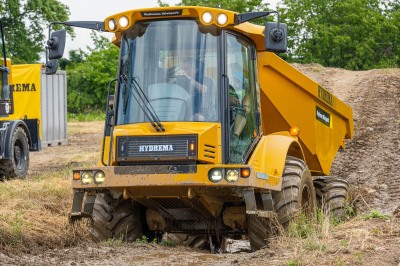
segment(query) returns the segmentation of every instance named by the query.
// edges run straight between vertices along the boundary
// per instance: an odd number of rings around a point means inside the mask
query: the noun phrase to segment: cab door
[[[8,59],[7,61],[6,55],[5,40],[3,32],[3,26],[0,20],[0,46],[1,50],[0,71],[0,117],[8,116],[12,110],[11,105],[11,100],[9,82],[9,77],[11,64],[9,60]]]
[[[229,163],[245,163],[247,160],[252,148],[256,141],[259,134],[259,125],[257,102],[257,96],[255,57],[255,47],[250,41],[236,34],[227,32],[226,37],[226,72],[229,82],[229,99],[228,101],[230,118],[229,119]]]

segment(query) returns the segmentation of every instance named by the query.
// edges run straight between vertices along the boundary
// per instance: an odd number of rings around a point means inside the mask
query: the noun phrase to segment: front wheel
[[[17,127],[14,132],[11,141],[11,153],[12,159],[6,159],[0,160],[0,176],[7,178],[24,178],[27,174],[29,167],[29,146],[27,137],[25,131],[21,127]]]
[[[248,227],[248,235],[250,244],[252,251],[258,250],[267,245],[268,239],[279,231],[280,226],[286,227],[300,211],[310,217],[314,214],[316,200],[312,177],[304,161],[294,157],[288,156],[286,160],[282,178],[282,187],[280,191],[272,191],[272,196],[274,204],[274,210],[276,214],[276,218],[272,217],[268,218],[260,217],[256,215],[248,215],[247,219]]]
[[[295,157],[287,156],[287,157],[283,174],[282,186],[281,191],[276,192],[272,192],[274,204],[274,209],[277,214],[278,220],[281,225],[286,226],[290,223],[297,214],[301,212],[310,217],[314,214],[316,203],[315,188],[314,190],[313,180],[309,170],[304,161]]]
[[[96,242],[106,241],[108,239],[123,239],[128,242],[132,242],[140,238],[143,234],[141,219],[141,213],[138,207],[130,199],[124,200],[121,198],[117,199],[113,199],[111,195],[102,193],[101,193],[96,196],[92,217],[91,226],[89,232],[92,240]]]

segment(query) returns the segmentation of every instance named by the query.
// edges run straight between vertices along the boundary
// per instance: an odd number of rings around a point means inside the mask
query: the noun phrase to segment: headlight
[[[205,24],[207,24],[211,23],[213,18],[213,14],[211,12],[207,11],[202,14],[202,19]]]
[[[218,24],[221,25],[225,25],[227,23],[228,19],[228,18],[226,14],[221,13],[217,15],[217,19],[216,19]]]
[[[81,175],[81,180],[82,184],[89,184],[93,182],[93,178],[92,173],[88,172],[83,172]]]
[[[126,28],[129,24],[129,21],[127,17],[125,16],[123,16],[119,18],[119,24],[122,28]]]
[[[239,172],[236,170],[228,170],[225,178],[226,180],[226,181],[230,182],[234,182],[238,181],[239,177]]]
[[[97,171],[94,175],[94,177],[95,183],[100,184],[104,182],[105,180],[105,175],[103,171]]]
[[[223,174],[221,170],[219,169],[212,169],[209,173],[209,180],[212,182],[218,182],[222,180],[223,176]]]
[[[111,31],[112,31],[116,30],[117,26],[117,23],[115,19],[110,19],[108,22],[108,26]]]

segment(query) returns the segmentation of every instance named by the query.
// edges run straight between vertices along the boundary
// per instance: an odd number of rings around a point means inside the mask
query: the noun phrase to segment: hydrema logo
[[[16,84],[10,85],[10,89],[11,89],[15,92],[32,91],[36,91],[36,85],[33,83],[23,83],[19,84]]]
[[[174,151],[173,146],[174,145],[139,145],[139,152],[144,152],[161,151]]]

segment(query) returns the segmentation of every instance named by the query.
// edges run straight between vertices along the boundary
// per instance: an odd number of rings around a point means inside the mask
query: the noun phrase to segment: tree
[[[44,44],[45,38],[43,32],[45,32],[45,28],[51,21],[64,21],[68,20],[69,10],[67,6],[56,0],[27,0],[23,1],[19,0],[4,0],[0,2],[0,18],[4,26],[4,33],[7,39],[8,53],[14,63],[34,63],[39,61],[40,57],[40,53],[44,52],[45,42]]]
[[[290,50],[289,57],[294,61],[305,63],[315,62],[327,66],[339,67],[356,70],[397,65],[399,56],[392,53],[397,49],[394,44],[398,41],[399,29],[389,15],[390,12],[385,14],[384,1],[376,0],[283,0],[284,7],[280,9],[284,22],[288,23],[289,33],[289,46]]]
[[[107,96],[107,89],[109,81],[115,78],[116,72],[116,67],[118,64],[118,56],[119,50],[117,47],[110,43],[108,39],[102,36],[99,36],[93,33],[92,38],[94,42],[95,48],[89,48],[89,53],[79,50],[70,51],[70,60],[64,62],[65,68],[68,72],[68,111],[74,113],[87,113],[88,111],[97,110],[105,108]]]
[[[226,1],[218,0],[183,0],[177,5],[182,6],[201,6],[212,7],[216,8],[220,7],[227,10],[235,11],[239,13],[251,12],[256,11],[263,11],[268,10],[268,4],[263,2],[262,0],[229,0],[231,1],[225,0]],[[169,6],[160,0],[157,1],[160,6]]]

